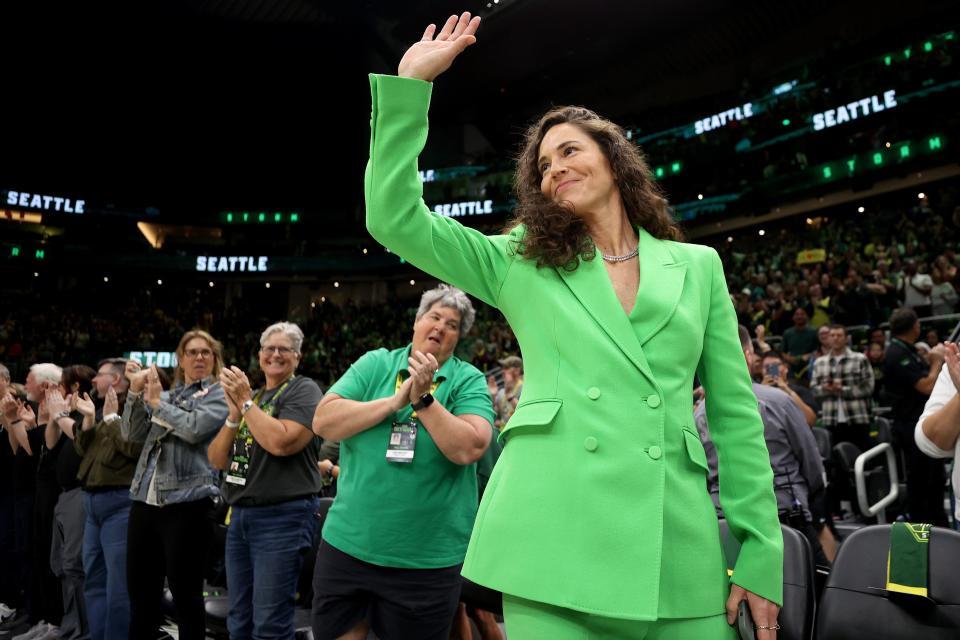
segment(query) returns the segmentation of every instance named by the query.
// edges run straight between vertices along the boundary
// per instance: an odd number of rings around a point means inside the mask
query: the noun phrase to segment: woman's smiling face
[[[570,123],[563,123],[550,128],[544,136],[539,148],[538,162],[541,178],[540,190],[544,197],[557,203],[566,202],[572,205],[574,213],[581,215],[585,212],[601,210],[619,193],[609,161],[598,144],[584,130]]]

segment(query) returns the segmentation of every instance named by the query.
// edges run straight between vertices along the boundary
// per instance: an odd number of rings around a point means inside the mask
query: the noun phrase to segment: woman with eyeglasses
[[[232,508],[226,542],[226,566],[230,605],[227,624],[231,640],[294,637],[294,610],[298,579],[305,550],[312,546],[317,524],[318,494],[322,486],[319,466],[320,442],[311,429],[313,414],[323,394],[313,379],[296,375],[304,334],[296,324],[280,321],[267,328],[260,337],[259,365],[266,379],[263,388],[252,390],[248,377],[239,367],[227,367],[219,374],[229,408],[229,417],[208,450],[209,462],[226,473],[222,493]]]
[[[180,640],[205,638],[205,612],[203,596],[203,581],[212,530],[210,516],[214,498],[219,494],[217,473],[207,461],[207,447],[227,418],[228,410],[223,387],[217,382],[222,366],[222,345],[206,331],[195,329],[183,335],[176,350],[178,362],[173,388],[164,392],[156,365],[144,370],[136,360],[128,362],[126,369],[130,387],[122,418],[121,433],[126,440],[144,443],[130,490],[133,501],[129,518],[127,546],[127,575],[131,614],[129,638],[152,638],[157,636],[165,577],[174,596]]]

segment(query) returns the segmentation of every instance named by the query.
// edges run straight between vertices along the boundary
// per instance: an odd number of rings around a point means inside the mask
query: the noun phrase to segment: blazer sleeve
[[[729,295],[719,255],[712,250],[710,301],[698,374],[707,396],[706,410],[710,433],[717,450],[721,505],[732,533],[742,545],[731,580],[745,589],[782,605],[783,543],[773,485],[773,474],[764,437],[764,430],[739,338],[736,317]]]
[[[500,289],[512,260],[508,254],[509,235],[487,236],[456,221],[430,211],[422,199],[422,184],[418,172],[418,157],[425,145],[428,127],[427,116],[432,84],[419,80],[370,74],[372,104],[370,154],[365,176],[366,226],[371,235],[381,244],[420,269],[459,288],[491,305],[496,306]]]

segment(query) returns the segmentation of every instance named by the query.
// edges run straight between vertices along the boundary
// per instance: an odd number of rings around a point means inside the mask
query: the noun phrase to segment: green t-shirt
[[[380,423],[341,442],[337,496],[324,524],[323,539],[336,548],[361,560],[381,566],[403,568],[441,568],[459,564],[463,561],[478,507],[477,469],[475,464],[458,465],[448,460],[436,446],[427,430],[418,422],[413,462],[388,462],[386,454],[393,421],[409,421],[413,409],[408,404],[404,409]],[[396,394],[398,373],[407,378],[409,346],[391,351],[380,349],[367,352],[327,391],[348,399],[367,402]],[[433,394],[437,402],[454,415],[477,414],[492,423],[494,415],[485,377],[472,365],[452,355],[434,376],[439,384]]]
[[[808,325],[803,329],[799,329],[794,326],[788,328],[784,331],[783,340],[784,350],[791,355],[796,356],[814,352],[819,345],[819,340],[817,334],[817,330]]]

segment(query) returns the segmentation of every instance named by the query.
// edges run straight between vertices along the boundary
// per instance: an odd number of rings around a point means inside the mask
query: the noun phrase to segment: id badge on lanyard
[[[238,430],[234,445],[234,454],[231,460],[225,479],[227,483],[235,484],[243,487],[246,483],[254,448],[254,440],[249,431],[245,423]]]
[[[392,423],[389,442],[386,453],[386,460],[394,462],[409,463],[413,461],[415,453],[415,447],[418,428],[417,422],[413,420],[407,421],[396,421]]]
[[[394,421],[391,426],[390,435],[387,447],[386,456],[387,461],[402,463],[412,463],[414,459],[417,434],[419,425],[416,419],[416,412],[413,412],[408,420],[400,421]],[[403,378],[398,374],[397,378],[396,389],[399,390],[403,382]],[[434,381],[431,387],[431,393],[435,392],[441,381]]]
[[[234,452],[229,465],[225,479],[227,483],[243,486],[246,484],[255,447],[255,441],[244,418],[238,429],[234,443]],[[268,401],[261,405],[260,400],[263,393],[263,388],[259,391],[253,400],[261,410],[272,416],[274,408],[279,398],[293,378],[291,378],[281,386],[277,393]]]

